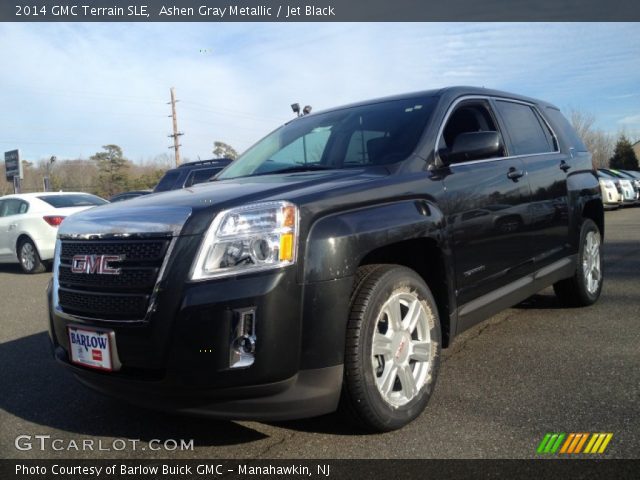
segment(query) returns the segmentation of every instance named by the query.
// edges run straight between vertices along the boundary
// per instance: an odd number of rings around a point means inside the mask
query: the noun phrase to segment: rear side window
[[[578,151],[586,152],[588,150],[580,137],[568,121],[557,108],[547,107],[546,110],[546,114],[556,131],[561,132],[563,136],[569,143],[569,148],[574,148]]]
[[[107,201],[93,195],[85,194],[79,194],[77,195],[58,195],[40,196],[39,199],[56,208],[81,207],[102,205],[108,203]]]
[[[28,203],[22,200],[18,199],[7,199],[0,203],[0,217],[16,215],[23,214],[27,212],[29,207]]]
[[[553,137],[544,123],[531,106],[513,102],[498,100],[496,104],[497,109],[504,121],[510,137],[512,145],[512,155],[523,155],[553,152],[557,150]]]

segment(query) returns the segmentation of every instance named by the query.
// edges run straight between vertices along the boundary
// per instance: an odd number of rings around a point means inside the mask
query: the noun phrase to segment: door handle
[[[563,159],[560,163],[559,168],[565,172],[566,172],[572,167],[564,160]]]
[[[518,179],[524,176],[524,172],[523,170],[519,170],[514,167],[510,167],[507,176],[510,179],[517,182]]]

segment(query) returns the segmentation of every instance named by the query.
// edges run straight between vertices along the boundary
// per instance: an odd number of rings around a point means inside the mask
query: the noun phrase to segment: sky
[[[613,134],[623,131],[634,140],[640,140],[640,29],[637,24],[613,23],[315,23],[299,24],[275,23],[38,23],[1,23],[0,32],[0,152],[20,148],[22,158],[35,161],[55,155],[60,159],[88,158],[107,144],[119,144],[128,159],[142,163],[162,154],[171,154],[169,88],[175,86],[183,159],[211,158],[214,140],[224,141],[240,152],[292,117],[290,103],[310,104],[316,111],[360,100],[454,85],[472,85],[505,90],[549,101],[568,113],[572,108],[595,116],[597,126]]]

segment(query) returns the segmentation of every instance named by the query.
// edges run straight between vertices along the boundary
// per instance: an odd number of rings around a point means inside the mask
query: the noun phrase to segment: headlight
[[[206,233],[191,271],[191,280],[200,280],[281,267],[294,264],[296,259],[298,227],[298,211],[295,205],[284,201],[255,204],[236,208],[221,212],[215,217]]]
[[[603,180],[603,185],[607,188],[615,188],[615,184],[610,180]]]

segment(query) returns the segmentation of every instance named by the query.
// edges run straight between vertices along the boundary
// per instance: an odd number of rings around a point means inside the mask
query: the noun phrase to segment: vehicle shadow
[[[0,383],[2,390],[0,397],[0,409],[29,422],[80,435],[139,439],[143,441],[173,439],[194,439],[194,446],[222,446],[248,443],[264,439],[267,435],[234,422],[207,420],[152,411],[118,402],[94,393],[74,380],[72,376],[57,365],[52,357],[47,332],[36,334],[0,344]]]
[[[19,264],[15,263],[11,263],[9,264],[0,264],[0,273],[4,274],[15,275],[26,276],[29,274],[24,273],[21,268]],[[51,269],[49,265],[45,272],[36,274],[34,275],[44,275],[51,274]]]
[[[0,264],[0,273],[15,274],[24,274],[21,269],[20,265],[16,263],[16,264],[10,263],[12,264]]]
[[[511,308],[526,310],[540,310],[553,309],[570,308],[561,304],[558,299],[551,290],[548,294],[547,292],[535,294]]]

